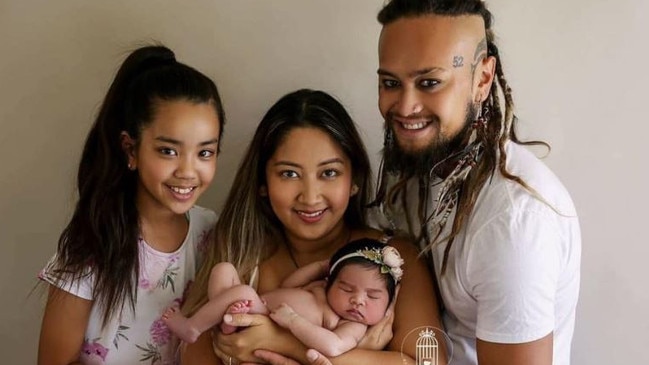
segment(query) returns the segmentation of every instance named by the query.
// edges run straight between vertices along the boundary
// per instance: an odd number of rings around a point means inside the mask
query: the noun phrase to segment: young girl
[[[260,296],[248,285],[242,285],[234,266],[226,262],[215,265],[212,271],[209,284],[209,301],[190,317],[186,318],[173,307],[169,308],[163,318],[168,327],[184,341],[194,342],[201,333],[220,323],[224,313],[250,313],[268,314],[276,323],[292,332],[303,344],[319,351],[326,356],[336,356],[356,346],[366,332],[367,326],[376,324],[384,317],[386,309],[393,298],[402,273],[401,266],[403,262],[397,250],[378,241],[366,238],[351,242],[338,250],[327,264],[319,261],[299,268],[288,277],[279,289],[275,289]],[[329,267],[326,287],[319,285],[305,286],[322,277],[322,269]],[[235,329],[222,323],[221,328],[224,333],[231,333]]]
[[[171,363],[175,355],[176,341],[159,318],[167,306],[182,301],[188,285],[194,278],[200,249],[204,249],[216,219],[215,213],[193,205],[213,179],[224,121],[224,113],[216,86],[209,78],[192,68],[176,61],[173,51],[161,46],[139,48],[129,55],[118,71],[86,140],[77,177],[79,198],[72,218],[60,237],[57,253],[38,276],[51,285],[41,330],[38,364],[133,364],[143,361],[159,364]]]
[[[243,158],[215,231],[216,243],[211,248],[183,309],[186,314],[192,314],[211,297],[208,286],[211,269],[217,263],[226,261],[232,263],[244,282],[251,284],[262,295],[276,288],[298,268],[314,262],[328,259],[339,249],[355,239],[366,238],[381,240],[384,236],[382,232],[366,228],[363,209],[371,198],[369,160],[354,124],[342,105],[329,95],[320,91],[300,90],[282,97],[264,116]],[[369,329],[357,347],[337,357],[336,363],[402,363],[402,357],[415,356],[417,335],[408,335],[419,326],[433,326],[441,328],[432,280],[425,263],[417,257],[417,250],[413,244],[394,239],[389,244],[399,250],[404,260],[404,275],[400,284],[400,295],[393,312],[388,310],[386,319]],[[218,331],[201,335],[196,343],[189,345],[182,353],[182,364],[223,363],[230,364],[238,361],[265,362],[252,354],[256,349],[267,349],[306,363],[306,347],[288,331],[284,330],[267,316],[254,314],[225,315],[240,322],[224,322],[236,325],[245,322],[253,325],[226,336]],[[386,335],[389,342],[388,351],[368,351],[363,349],[383,349]],[[390,333],[394,317],[394,337]],[[384,324],[387,332],[380,331]]]

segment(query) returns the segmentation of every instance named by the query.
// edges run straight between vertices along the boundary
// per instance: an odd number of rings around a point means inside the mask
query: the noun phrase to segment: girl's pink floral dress
[[[193,280],[203,258],[203,254],[211,238],[211,233],[216,221],[216,215],[213,211],[199,207],[194,207],[187,214],[189,221],[189,230],[184,242],[176,252],[170,253],[159,252],[150,247],[143,239],[139,240],[140,268],[135,314],[126,307],[121,316],[112,318],[106,327],[102,328],[101,311],[97,306],[93,307],[86,332],[83,346],[80,350],[80,361],[84,364],[137,364],[166,365],[175,363],[178,341],[160,319],[165,309],[174,303],[182,303],[186,292]],[[93,299],[93,277],[87,277],[77,282],[58,283],[60,288],[79,297],[89,300]],[[52,284],[57,283],[53,271],[54,257],[39,274],[40,278]]]

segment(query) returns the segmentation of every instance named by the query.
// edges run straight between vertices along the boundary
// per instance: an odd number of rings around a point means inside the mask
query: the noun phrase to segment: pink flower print
[[[177,262],[180,256],[178,253],[173,253],[169,258],[169,263],[172,264]]]
[[[160,319],[154,321],[151,326],[150,331],[151,338],[154,344],[158,346],[163,346],[168,343],[171,337],[170,331],[164,322]]]
[[[212,236],[213,230],[207,230],[209,231],[204,231],[200,234],[199,238],[199,242],[197,246],[197,250],[199,253],[203,254],[207,252],[208,246],[212,241],[213,235]]]
[[[139,280],[138,287],[141,289],[147,290],[151,288],[151,283],[147,280],[149,279],[141,277]]]
[[[95,340],[90,344],[87,339],[83,344],[80,356],[84,363],[104,363],[109,350]],[[97,361],[101,358],[101,362]]]

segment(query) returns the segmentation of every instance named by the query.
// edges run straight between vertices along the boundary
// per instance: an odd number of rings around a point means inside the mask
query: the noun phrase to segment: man
[[[379,42],[379,108],[385,120],[385,143],[383,167],[377,201],[385,214],[387,228],[412,235],[431,259],[444,307],[444,325],[454,345],[449,349],[452,364],[506,365],[511,364],[569,364],[579,283],[581,240],[577,216],[570,197],[555,175],[525,148],[523,144],[545,144],[540,142],[521,143],[514,132],[513,102],[491,28],[491,15],[480,0],[392,0],[379,12],[378,19],[383,26]],[[292,364],[288,359],[266,357],[274,364]],[[320,355],[320,364],[329,363]]]
[[[378,18],[383,27],[379,43],[379,108],[385,120],[384,162],[378,198],[390,228],[405,231],[415,237],[424,252],[430,255],[444,307],[445,330],[453,341],[452,364],[569,364],[578,292],[581,242],[578,220],[570,197],[555,175],[525,148],[514,133],[513,102],[491,28],[491,15],[480,0],[392,0],[379,13]],[[499,92],[504,98],[504,111],[501,105]]]

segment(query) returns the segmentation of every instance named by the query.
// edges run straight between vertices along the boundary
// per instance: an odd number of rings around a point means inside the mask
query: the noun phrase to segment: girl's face
[[[190,209],[212,181],[216,168],[216,154],[220,124],[214,106],[208,103],[194,103],[184,100],[159,102],[153,121],[142,130],[139,143],[129,158],[129,163],[138,170],[139,178],[137,197],[137,205],[140,213],[163,210],[177,214],[184,214]]]
[[[266,190],[273,211],[283,225],[286,234],[291,241],[314,241],[331,239],[340,232],[344,224],[343,217],[352,193],[352,175],[351,162],[336,142],[325,132],[317,128],[307,127],[296,127],[288,133],[266,165]]]
[[[330,306],[341,318],[370,325],[376,324],[384,317],[389,301],[389,296],[385,282],[381,277],[378,268],[369,268],[354,264],[349,264],[341,269],[330,288],[327,294],[327,299]]]

